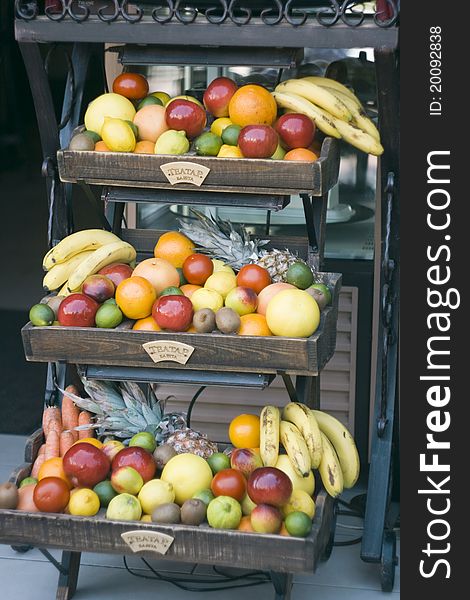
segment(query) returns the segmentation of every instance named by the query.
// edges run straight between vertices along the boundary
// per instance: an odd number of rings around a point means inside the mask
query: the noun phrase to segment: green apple
[[[332,301],[332,295],[329,289],[325,284],[321,283],[314,283],[305,290],[316,299],[313,290],[316,290],[322,293],[324,296],[323,303],[324,301],[324,306],[330,305]],[[320,305],[322,299],[320,298],[319,306],[322,308]]]
[[[206,459],[214,475],[220,471],[225,469],[230,468],[230,459],[227,455],[223,453],[218,452],[213,454],[208,458]]]
[[[147,431],[143,431],[134,435],[129,442],[129,446],[138,446],[143,448],[152,454],[155,450],[157,445],[156,440],[154,435]]]
[[[248,494],[246,494],[241,503],[242,512],[244,516],[246,516],[250,515],[253,510],[257,505],[252,501]]]
[[[207,520],[210,526],[214,528],[227,529],[235,529],[239,526],[242,516],[242,510],[239,502],[232,497],[224,496],[218,496],[209,503],[207,510]]]
[[[143,479],[139,472],[132,467],[128,466],[123,466],[113,470],[111,477],[111,484],[114,490],[119,494],[125,493],[134,494],[138,494],[144,484]]]

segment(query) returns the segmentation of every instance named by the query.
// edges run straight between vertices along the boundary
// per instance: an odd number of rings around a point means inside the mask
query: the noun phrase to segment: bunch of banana
[[[276,466],[279,454],[279,443],[283,446],[294,470],[300,477],[308,477],[312,469],[318,469],[324,488],[331,496],[336,497],[346,488],[352,487],[358,479],[360,466],[358,453],[353,437],[342,423],[327,413],[311,409],[302,403],[292,402],[285,406],[281,414],[278,408],[273,406],[265,406],[261,412],[260,423],[260,455],[265,466]]]
[[[344,85],[332,79],[321,77],[305,77],[298,79],[292,79],[279,83],[272,94],[279,106],[286,109],[303,114],[311,118],[322,132],[332,137],[343,139],[355,147],[367,153],[380,156],[384,150],[380,142],[380,135],[374,124],[367,116],[358,98]]]
[[[113,233],[98,229],[90,229],[74,233],[66,237],[49,251],[43,259],[43,267],[46,272],[43,281],[43,288],[48,292],[60,289],[59,295],[66,296],[75,291],[79,291],[83,283],[88,276],[96,273],[105,266],[115,262],[132,263],[136,257],[136,250],[129,244],[121,240]]]

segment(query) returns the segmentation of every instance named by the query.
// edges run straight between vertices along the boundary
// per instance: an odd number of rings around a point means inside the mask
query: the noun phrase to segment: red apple
[[[115,285],[108,277],[98,274],[91,275],[86,278],[82,286],[82,293],[94,299],[99,303],[102,303],[109,299],[114,297],[115,289]]]
[[[282,515],[278,508],[266,504],[262,504],[255,507],[251,513],[250,518],[252,527],[255,532],[274,534],[279,533],[282,523]]]
[[[179,99],[171,102],[166,109],[166,122],[169,128],[178,131],[185,131],[189,138],[193,138],[199,136],[205,128],[207,121],[205,110],[195,103],[187,100]]]
[[[92,298],[82,293],[75,293],[66,297],[60,304],[58,312],[58,320],[61,326],[91,327],[95,326],[95,315],[100,305]]]
[[[293,488],[290,478],[282,471],[274,467],[262,467],[254,471],[250,476],[248,480],[247,491],[250,498],[256,504],[269,504],[273,506],[281,507],[287,503],[291,496]]]
[[[154,319],[161,328],[173,331],[186,331],[190,326],[192,322],[194,312],[191,300],[185,296],[175,295],[163,296],[156,300],[152,309],[152,315]]]
[[[231,467],[241,472],[247,478],[256,469],[263,467],[263,463],[259,454],[254,450],[250,448],[242,448],[244,449],[237,448],[232,451],[230,459],[231,459]]]
[[[105,276],[113,282],[116,287],[125,279],[131,277],[133,270],[128,264],[122,263],[113,263],[101,269],[98,274]]]
[[[142,477],[145,483],[154,477],[156,470],[156,463],[152,454],[140,447],[136,446],[132,446],[124,449],[117,453],[112,462],[111,467],[113,472],[117,469],[123,466],[129,466],[134,468]]]
[[[280,117],[274,125],[274,127],[280,138],[282,146],[288,150],[298,148],[309,148],[313,141],[315,133],[315,125],[311,119],[305,115],[294,113],[288,113]]]
[[[244,157],[249,158],[269,158],[273,155],[277,148],[279,140],[276,132],[272,127],[265,125],[249,125],[241,129],[238,140],[238,145]]]
[[[118,494],[126,493],[136,495],[139,493],[144,484],[143,478],[137,470],[129,466],[122,466],[112,471],[111,480],[111,485]]]
[[[255,291],[248,287],[236,287],[229,292],[225,300],[225,306],[232,309],[241,316],[255,312],[258,304],[258,297]]]
[[[94,445],[86,443],[76,443],[65,454],[63,458],[63,468],[74,487],[83,487],[92,488],[98,483],[106,479],[111,465],[109,460],[105,454]]]
[[[207,110],[217,118],[222,117],[227,117],[229,114],[228,106],[232,97],[238,88],[237,84],[231,79],[224,77],[220,77],[215,79],[210,83],[205,92],[203,98],[203,103]]]
[[[110,462],[111,462],[118,452],[125,448],[124,444],[117,440],[109,440],[103,444],[101,450],[108,458]]]

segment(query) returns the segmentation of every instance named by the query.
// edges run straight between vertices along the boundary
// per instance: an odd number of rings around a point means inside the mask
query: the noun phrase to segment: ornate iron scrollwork
[[[129,14],[128,9],[128,4],[129,0],[122,0],[120,8],[120,12],[122,16],[127,22],[131,23],[135,23],[141,20],[143,13],[142,9],[136,5],[135,8],[135,14]]]
[[[224,22],[228,16],[228,0],[219,0],[220,6],[216,6],[207,8],[205,12],[205,16],[208,22],[214,24],[220,24]]]
[[[187,5],[180,7],[182,0],[176,0],[175,9],[174,13],[178,21],[184,24],[189,24],[195,21],[197,17],[198,13],[198,9],[192,6]]]
[[[39,11],[38,6],[37,0],[15,0],[15,15],[19,18],[25,20],[32,20],[37,16]]]
[[[45,9],[45,13],[52,21],[61,21],[67,16],[68,16],[77,22],[82,22],[89,18],[90,11],[87,6],[78,6],[74,8],[74,4],[77,4],[76,0],[58,0],[61,8],[57,9],[56,7],[47,6]]]
[[[152,18],[157,22],[161,24],[167,23],[171,21],[174,15],[175,10],[173,0],[166,0],[166,4],[162,4],[155,7],[152,12]],[[161,15],[162,11],[165,14]]]
[[[251,19],[252,15],[252,10],[248,8],[244,7],[237,7],[238,0],[230,0],[229,11],[229,16],[233,23],[237,25],[242,26],[248,24]],[[242,17],[237,16],[237,12],[241,12],[246,16]]]
[[[97,12],[98,18],[104,22],[111,22],[116,20],[120,16],[120,11],[119,0],[108,0],[112,3],[114,11],[111,13],[106,14],[105,10],[110,8],[108,7],[100,7]]]
[[[305,24],[308,18],[308,14],[306,12],[302,11],[294,6],[295,0],[288,0],[284,10],[284,15],[287,22],[293,26],[297,27]]]
[[[354,10],[354,8],[358,6],[364,4],[360,1],[356,0],[347,0],[342,3],[341,9],[341,20],[347,25],[351,27],[355,27],[360,26],[363,22],[365,17],[364,13],[364,9],[360,10]]]
[[[260,16],[263,22],[268,25],[276,25],[282,21],[283,17],[283,12],[284,8],[281,0],[271,0],[275,3],[275,7],[265,9],[261,12]]]
[[[331,6],[326,7],[317,13],[317,19],[318,23],[326,27],[330,27],[336,24],[341,17],[341,7],[337,0],[330,0]]]

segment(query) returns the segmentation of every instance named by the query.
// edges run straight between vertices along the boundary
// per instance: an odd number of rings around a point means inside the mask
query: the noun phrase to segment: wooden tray
[[[311,337],[303,339],[292,338],[226,335],[218,333],[207,334],[129,331],[106,329],[52,326],[48,327],[36,327],[28,323],[22,330],[22,334],[25,356],[28,361],[47,362],[65,362],[75,364],[186,369],[210,371],[229,371],[263,373],[274,373],[285,372],[298,375],[317,375],[335,352],[339,292],[341,275],[333,273],[322,273],[323,280],[333,291],[333,303],[323,311],[319,328]],[[171,358],[155,363],[143,345],[152,342],[155,347],[150,350]],[[175,362],[190,351],[177,344],[184,344],[194,349],[186,363]]]
[[[313,572],[326,553],[334,521],[334,500],[321,490],[316,497],[316,511],[311,532],[307,539],[212,529],[208,526],[158,525],[138,521],[128,522],[106,520],[103,510],[94,517],[79,517],[63,514],[31,513],[12,510],[0,510],[0,543],[32,546],[50,549],[54,548],[76,552],[85,551],[91,547],[96,552],[112,554],[134,554],[120,534],[130,531],[157,531],[172,536],[174,541],[165,555],[139,551],[141,557],[175,560],[192,563],[227,566],[243,569],[272,571],[282,573]],[[42,440],[42,430],[38,430],[27,441],[24,464],[17,468],[10,478],[16,484],[30,474],[32,465]]]
[[[61,150],[57,154],[58,166],[60,179],[64,182],[75,183],[81,181],[96,185],[189,190],[286,195],[304,193],[316,196],[325,195],[338,181],[340,157],[338,140],[326,138],[323,143],[320,159],[312,163],[294,162],[278,160],[199,157],[194,155],[173,156],[167,155],[151,155],[127,153]],[[194,167],[186,167],[185,174],[179,176],[181,180],[171,184],[160,167],[173,163],[175,167],[171,173],[175,174],[185,166],[180,163],[192,163]],[[199,174],[207,169],[210,170],[202,183]],[[197,183],[184,182],[187,178],[191,179]]]

